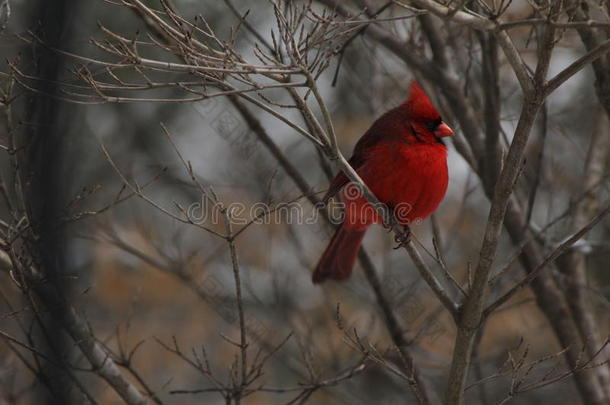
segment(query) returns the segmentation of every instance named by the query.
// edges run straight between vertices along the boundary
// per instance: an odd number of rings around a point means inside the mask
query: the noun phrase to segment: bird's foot
[[[395,236],[395,239],[394,239],[397,244],[393,249],[398,249],[407,245],[411,240],[411,232],[409,227],[408,226],[404,226],[403,231]]]

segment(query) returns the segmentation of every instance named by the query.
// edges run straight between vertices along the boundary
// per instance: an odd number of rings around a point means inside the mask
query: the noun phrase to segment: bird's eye
[[[432,131],[436,130],[438,126],[442,124],[442,118],[439,117],[439,118],[433,121],[428,122],[426,125],[429,130]]]

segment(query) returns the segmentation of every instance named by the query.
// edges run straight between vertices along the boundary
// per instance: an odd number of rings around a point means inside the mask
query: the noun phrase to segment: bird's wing
[[[321,201],[326,205],[330,199],[336,195],[341,188],[349,182],[349,178],[345,175],[343,171],[340,171],[335,177],[330,184],[328,190]],[[350,164],[351,166],[351,161]]]
[[[369,129],[359,140],[355,145],[353,155],[349,160],[350,165],[358,172],[363,167],[366,162],[368,153],[374,150],[377,145],[380,141],[388,141],[395,137],[398,141],[401,133],[401,127],[400,125],[403,120],[403,115],[398,107],[387,112],[377,119]],[[336,195],[349,181],[348,177],[341,171],[336,176],[331,183],[327,192],[323,199],[323,203],[327,203],[329,199]]]
[[[379,140],[379,136],[376,135],[377,131],[374,125],[362,136],[355,146],[353,155],[349,160],[350,165],[351,165],[357,173],[366,162],[366,154]],[[340,171],[331,182],[328,190],[323,199],[323,203],[326,203],[333,197],[350,181],[343,171]]]

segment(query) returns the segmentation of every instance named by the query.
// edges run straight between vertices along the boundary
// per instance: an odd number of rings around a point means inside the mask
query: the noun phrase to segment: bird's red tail
[[[312,277],[313,283],[317,284],[329,279],[340,281],[349,277],[352,271],[353,266],[366,230],[367,229],[348,229],[342,224],[336,231],[329,244],[321,257]]]

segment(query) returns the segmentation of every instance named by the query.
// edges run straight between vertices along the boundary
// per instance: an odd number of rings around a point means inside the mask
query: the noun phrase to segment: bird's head
[[[406,110],[410,126],[412,126],[413,136],[420,141],[437,141],[442,143],[441,138],[454,135],[453,130],[442,120],[441,116],[434,107],[426,93],[416,81],[412,81],[410,87],[409,96],[403,106]]]

